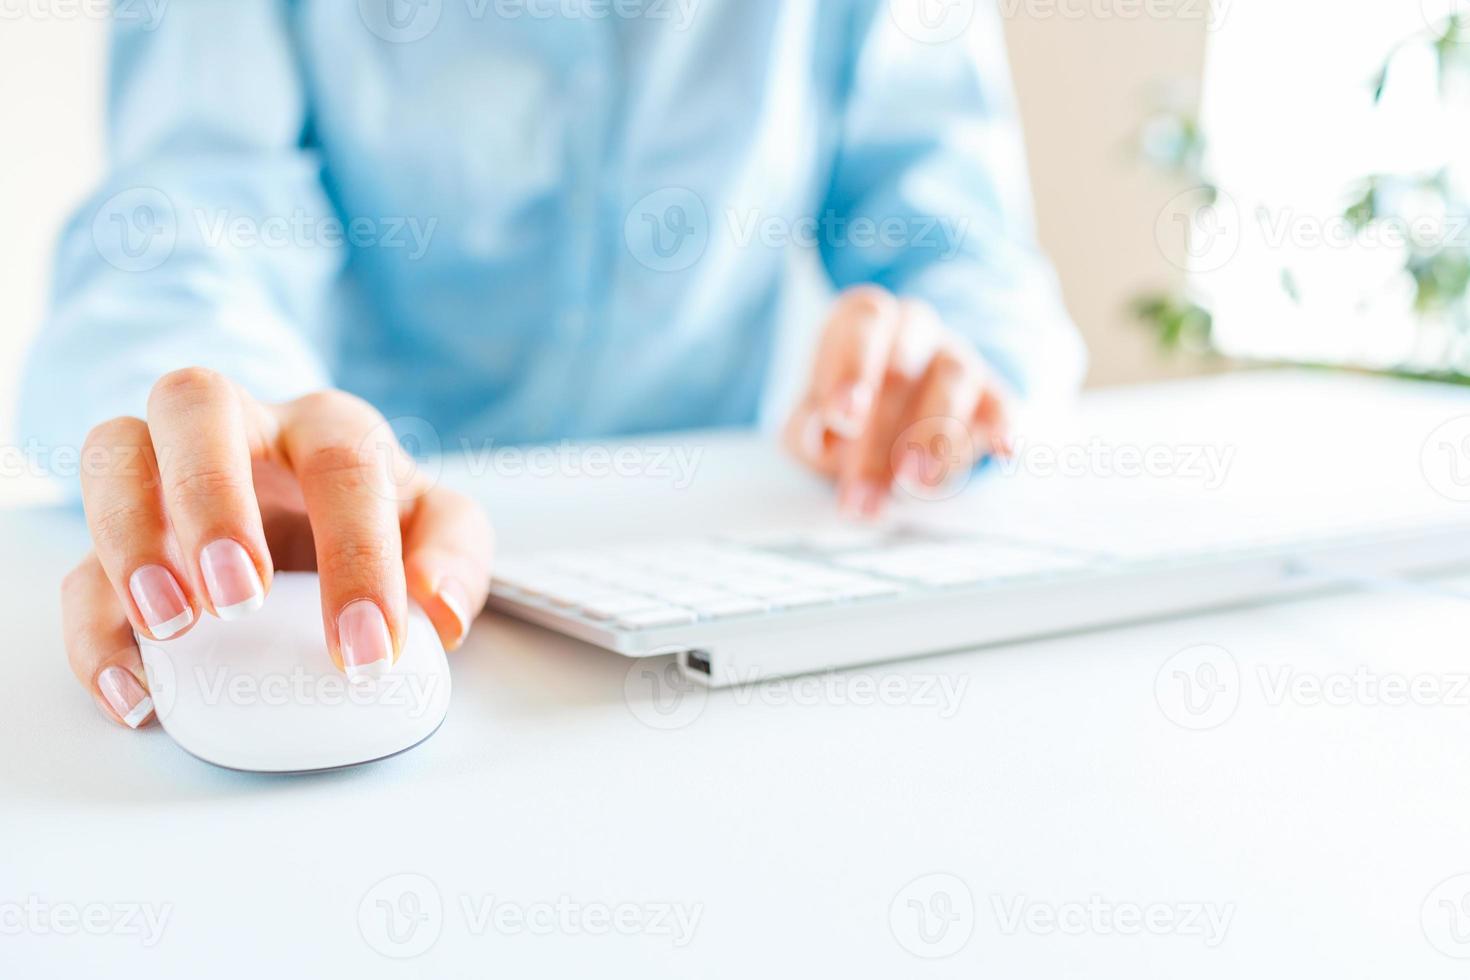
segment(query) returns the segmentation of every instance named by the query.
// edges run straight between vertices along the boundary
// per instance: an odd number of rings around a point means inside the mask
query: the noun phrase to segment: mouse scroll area
[[[220,767],[251,772],[292,773],[337,769],[376,761],[411,749],[435,733],[447,715],[452,688],[445,650],[427,617],[417,606],[410,605],[407,636],[398,662],[379,676],[350,680],[330,659],[323,636],[317,575],[308,573],[276,573],[268,599],[255,614],[225,622],[207,615],[184,636],[161,642],[138,637],[156,716],[166,733],[189,754]]]

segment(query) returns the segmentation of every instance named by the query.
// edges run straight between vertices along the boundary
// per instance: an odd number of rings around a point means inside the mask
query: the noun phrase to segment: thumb
[[[493,532],[486,514],[471,499],[443,488],[433,488],[419,498],[404,530],[404,565],[408,593],[425,611],[448,651],[461,645],[474,619],[484,607],[490,585]]]

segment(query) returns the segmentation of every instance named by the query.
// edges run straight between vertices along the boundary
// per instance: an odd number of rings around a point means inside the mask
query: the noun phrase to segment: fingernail
[[[103,670],[97,677],[97,684],[107,703],[127,726],[134,729],[138,728],[153,710],[153,704],[146,691],[131,672],[121,667],[112,666]]]
[[[855,480],[843,485],[839,493],[839,508],[844,515],[853,518],[865,518],[875,516],[881,509],[884,493],[882,489],[876,482],[869,480]]]
[[[180,586],[168,569],[159,565],[147,565],[136,570],[129,579],[129,589],[151,635],[158,640],[168,639],[189,626],[193,617],[193,612]]]
[[[455,640],[456,644],[462,641],[468,633],[472,617],[469,615],[470,601],[467,590],[455,579],[446,577],[438,585],[436,594],[440,600],[456,619],[458,624],[458,632]]]
[[[218,616],[224,620],[238,619],[260,608],[264,600],[264,588],[254,562],[242,545],[231,539],[219,539],[205,546],[200,552],[200,564],[208,594]]]
[[[346,673],[350,680],[379,676],[387,672],[391,666],[392,652],[391,637],[382,611],[373,601],[364,599],[351,602],[340,611],[338,618],[338,628],[341,653]]]
[[[924,452],[916,448],[910,448],[902,454],[896,474],[896,480],[902,486],[907,488],[924,482]]]
[[[826,424],[841,437],[851,439],[860,435],[872,407],[874,392],[871,385],[864,383],[852,383],[839,389],[828,405]]]
[[[815,462],[821,460],[825,453],[827,427],[817,412],[813,411],[807,418],[802,428],[802,442],[803,450],[809,460]]]

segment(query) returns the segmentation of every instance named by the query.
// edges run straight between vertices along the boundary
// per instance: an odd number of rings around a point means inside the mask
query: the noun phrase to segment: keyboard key
[[[949,587],[974,584],[993,578],[990,574],[975,568],[952,567],[933,569],[918,573],[913,577],[917,582],[933,587]]]
[[[713,619],[720,619],[766,612],[769,608],[766,602],[755,598],[732,596],[723,600],[692,604],[691,608],[702,618]]]
[[[772,607],[783,609],[801,608],[836,603],[839,597],[835,592],[816,590],[808,591],[791,591],[765,597]]]
[[[730,580],[725,586],[727,590],[738,595],[759,598],[765,598],[780,593],[793,591],[792,583],[786,580],[767,578],[744,577]]]
[[[859,600],[899,594],[903,592],[904,588],[898,584],[875,579],[868,579],[863,581],[849,583],[836,588],[840,598],[850,600]]]
[[[642,611],[627,613],[616,618],[617,625],[626,629],[642,629],[684,624],[696,622],[698,617],[693,611],[671,606],[660,606]]]
[[[696,608],[703,604],[715,603],[736,598],[733,594],[725,590],[694,586],[684,586],[662,590],[657,593],[657,597],[670,604],[691,608]]]
[[[626,595],[619,597],[607,598],[587,603],[579,609],[583,614],[595,619],[614,619],[629,614],[661,608],[662,603],[649,597],[634,595]]]

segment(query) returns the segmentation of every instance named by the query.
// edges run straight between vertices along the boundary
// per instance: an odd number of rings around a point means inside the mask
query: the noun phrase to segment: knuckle
[[[896,298],[885,288],[872,284],[864,284],[849,288],[842,293],[840,301],[843,307],[850,312],[872,318],[892,312],[896,304]]]
[[[210,398],[228,389],[229,383],[220,373],[207,368],[194,366],[173,370],[160,377],[153,387],[149,397],[150,407],[156,404],[163,406],[179,403],[189,404]]]
[[[202,506],[210,506],[238,501],[245,492],[245,485],[241,476],[225,466],[210,462],[188,465],[171,475],[168,485],[168,498],[172,506],[187,510]]]
[[[88,432],[83,443],[84,452],[99,449],[107,449],[120,445],[136,442],[140,431],[146,432],[146,424],[141,419],[130,416],[118,416],[94,425]]]
[[[381,535],[361,534],[333,542],[319,557],[318,563],[321,574],[329,579],[340,581],[356,581],[376,577],[400,561],[399,546],[396,538],[390,540]]]
[[[966,377],[969,372],[969,366],[965,359],[957,352],[947,349],[940,349],[933,357],[930,364],[930,369],[934,377],[939,381],[945,383],[953,383]]]
[[[383,464],[382,456],[369,445],[331,444],[311,449],[300,461],[298,473],[302,480],[316,482],[330,482],[350,489],[375,487],[379,485]]]
[[[864,285],[848,289],[839,297],[834,325],[838,336],[854,337],[860,343],[870,343],[895,321],[898,307],[896,298],[886,290],[878,286]]]
[[[359,413],[378,418],[382,418],[375,408],[359,397],[337,389],[322,389],[302,396],[296,400],[294,404],[297,411],[306,416],[328,416],[349,413]]]
[[[130,501],[120,500],[105,506],[89,515],[89,524],[94,543],[101,552],[108,554],[126,554],[131,548],[140,520],[140,514]],[[85,568],[79,568],[74,572],[83,573]]]
[[[83,442],[81,454],[83,478],[142,477],[148,475],[148,468],[142,464],[142,453],[150,444],[146,422],[135,417],[121,416],[97,424],[89,430]]]

